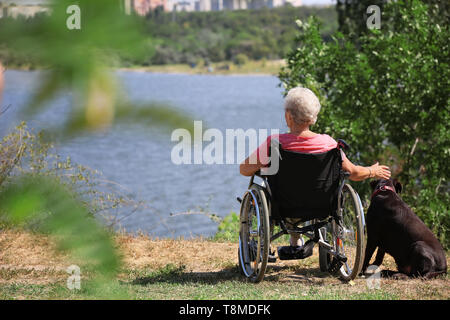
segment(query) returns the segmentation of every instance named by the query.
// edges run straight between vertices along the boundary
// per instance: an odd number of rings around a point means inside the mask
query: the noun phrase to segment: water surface
[[[106,179],[114,181],[122,185],[131,197],[144,201],[152,207],[137,211],[121,222],[121,227],[130,232],[141,231],[155,237],[210,236],[216,232],[217,224],[204,215],[169,215],[193,210],[197,212],[199,207],[223,217],[233,211],[238,212],[239,204],[235,199],[245,191],[249,179],[239,175],[238,164],[228,165],[174,165],[171,160],[171,151],[176,143],[170,141],[170,133],[140,125],[127,125],[121,124],[104,133],[86,134],[56,145],[57,152],[63,156],[70,156],[73,161],[101,171]],[[239,76],[160,74],[122,71],[117,73],[130,100],[137,102],[163,102],[186,112],[195,120],[202,120],[206,127],[219,129],[225,134],[225,129],[276,129],[285,130],[282,93],[278,78],[271,76]],[[0,136],[4,135],[20,122],[19,111],[28,100],[45,73],[8,70],[5,74],[4,106],[11,105],[10,109],[0,117]],[[70,108],[70,92],[65,92],[51,101],[51,108],[30,121],[29,126],[37,130],[61,123]]]

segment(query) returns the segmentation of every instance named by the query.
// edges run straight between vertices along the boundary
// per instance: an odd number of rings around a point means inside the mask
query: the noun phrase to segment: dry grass
[[[236,262],[237,252],[237,244],[227,243],[220,243],[203,240],[152,240],[144,236],[135,237],[127,236],[117,237],[117,242],[124,255],[124,261],[126,268],[135,269],[139,269],[148,268],[154,270],[170,264],[177,266],[183,266],[188,271],[195,272],[218,271]]]
[[[227,75],[277,75],[281,67],[286,64],[285,60],[265,60],[255,61],[251,60],[244,64],[245,65],[238,66],[231,62],[227,61],[210,64],[211,69],[203,65],[194,67],[192,67],[187,64],[154,65],[146,67],[139,66],[128,68],[122,68],[119,70],[142,72],[166,73],[185,74],[204,74]]]
[[[15,230],[2,230],[0,233],[0,284],[5,283],[24,283],[43,284],[57,282],[61,276],[66,276],[65,270],[68,265],[68,258],[57,251],[55,246],[48,237]]]
[[[317,249],[312,257],[304,260],[282,261],[269,265],[264,282],[257,285],[247,283],[239,276],[237,268],[237,244],[213,242],[208,240],[153,240],[143,236],[134,237],[127,235],[116,235],[117,246],[122,254],[124,264],[119,279],[127,285],[131,286],[129,290],[136,289],[137,299],[146,286],[151,286],[152,297],[157,299],[176,298],[186,299],[202,297],[209,298],[210,293],[216,298],[230,298],[226,289],[219,289],[223,286],[235,288],[238,297],[254,293],[256,298],[284,299],[319,298],[334,298],[351,297],[364,298],[368,290],[364,279],[358,278],[349,285],[319,270]],[[70,264],[77,263],[57,251],[53,243],[45,236],[12,230],[1,230],[0,235],[0,288],[19,284],[24,285],[63,285],[68,276],[65,270]],[[382,279],[378,298],[388,297],[398,299],[450,299],[449,277],[445,276],[431,280],[412,279],[404,280]],[[383,268],[394,270],[396,265],[390,256],[386,256]],[[198,296],[197,290],[204,285],[203,296]],[[225,292],[216,295],[217,289]],[[22,298],[32,298],[25,294]]]

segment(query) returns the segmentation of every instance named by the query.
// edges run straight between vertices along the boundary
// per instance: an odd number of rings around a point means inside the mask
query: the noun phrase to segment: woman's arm
[[[246,176],[251,176],[253,175],[264,166],[259,160],[256,160],[256,163],[252,164],[250,162],[250,157],[248,157],[245,161],[240,164],[240,174]]]
[[[247,176],[251,176],[255,174],[259,170],[269,164],[270,160],[268,156],[269,152],[268,152],[272,137],[273,136],[269,136],[253,153],[240,164],[240,174]]]
[[[369,167],[365,167],[356,165],[349,161],[347,157],[344,157],[342,164],[342,168],[346,171],[350,173],[349,179],[353,181],[361,181],[369,178],[386,179],[390,179],[391,173],[389,167],[377,163]],[[256,156],[256,152],[246,159],[240,165],[240,174],[247,176],[251,176],[255,174],[260,169],[265,166]]]
[[[355,165],[349,161],[345,156],[342,164],[342,168],[346,171],[350,173],[349,179],[353,181],[361,181],[369,178],[386,179],[390,179],[391,173],[389,167],[383,165],[379,165],[378,162],[370,167],[366,167]]]

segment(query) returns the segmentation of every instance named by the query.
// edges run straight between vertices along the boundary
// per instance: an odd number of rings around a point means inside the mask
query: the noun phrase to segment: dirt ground
[[[226,272],[237,272],[237,254],[238,246],[234,243],[222,243],[199,239],[195,240],[153,240],[143,236],[134,237],[127,235],[117,235],[116,244],[122,255],[124,265],[122,269],[131,270],[157,270],[169,265],[182,268],[183,272],[187,274],[222,274]],[[58,252],[55,246],[48,237],[22,231],[8,230],[0,230],[0,285],[17,284],[49,284],[64,281],[67,277],[66,268],[72,264],[83,263],[78,261],[71,261],[69,257]],[[316,248],[313,256],[304,260],[278,261],[273,264],[269,264],[264,281],[275,281],[281,283],[289,283],[296,282],[307,285],[327,286],[337,288],[344,286],[349,293],[366,290],[366,280],[360,277],[348,284],[326,273],[320,271],[318,261],[318,253]],[[394,292],[402,299],[450,299],[450,282],[447,276],[442,276],[436,279],[429,280],[415,279],[400,280],[390,279],[382,279],[381,286],[386,290]],[[386,255],[382,269],[395,270],[395,264],[391,256]],[[450,262],[449,254],[446,261]]]

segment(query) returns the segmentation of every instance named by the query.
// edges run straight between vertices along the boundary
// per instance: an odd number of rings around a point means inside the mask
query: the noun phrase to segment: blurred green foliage
[[[239,54],[237,54],[234,59],[234,63],[239,66],[243,65],[247,63],[248,63],[248,58],[245,54],[241,53]]]
[[[190,128],[192,121],[180,111],[160,105],[133,105],[127,99],[110,68],[119,57],[135,58],[147,53],[152,40],[142,32],[142,23],[134,17],[126,16],[120,9],[119,3],[106,0],[79,0],[75,3],[81,8],[81,30],[68,30],[66,22],[70,15],[65,10],[74,2],[67,0],[60,0],[52,2],[52,14],[34,19],[0,19],[0,48],[8,48],[8,53],[17,58],[25,57],[30,63],[49,68],[42,76],[41,84],[24,111],[23,118],[31,117],[48,106],[47,102],[60,93],[71,94],[72,100],[71,112],[57,134],[73,135],[83,130],[104,130],[119,121],[155,125]],[[125,292],[104,290],[111,281],[116,281],[115,276],[120,266],[120,259],[107,229],[96,220],[98,214],[123,204],[124,197],[111,197],[109,193],[98,189],[94,172],[83,167],[73,165],[69,159],[62,160],[50,153],[51,145],[43,142],[22,125],[2,140],[0,154],[0,219],[5,226],[9,224],[23,226],[33,224],[35,230],[48,234],[54,238],[60,249],[66,251],[79,261],[83,262],[82,272],[88,270],[93,276],[88,284],[89,292],[98,292],[98,297],[108,298],[127,297]]]
[[[378,161],[391,167],[394,176],[404,184],[403,198],[438,236],[445,248],[450,248],[450,211],[449,174],[450,136],[448,125],[450,121],[450,80],[449,24],[439,23],[440,19],[434,16],[435,12],[419,0],[391,2],[384,7],[381,30],[370,30],[359,38],[356,45],[352,38],[341,33],[335,33],[333,42],[326,43],[321,40],[318,22],[314,19],[301,23],[297,41],[300,45],[288,55],[288,65],[279,73],[286,90],[299,85],[311,88],[321,100],[322,108],[315,130],[348,141],[352,148],[349,158],[354,162],[367,165]],[[368,184],[358,184],[357,189],[366,196],[370,195]]]
[[[81,29],[68,29],[66,22],[71,15],[65,11],[74,1],[66,0],[52,1],[52,13],[32,19],[0,19],[0,47],[9,52],[4,63],[8,65],[10,55],[19,60],[23,57],[32,64],[49,68],[42,80],[42,84],[30,101],[23,117],[29,117],[47,107],[47,102],[61,91],[72,92],[72,108],[64,127],[64,132],[74,134],[81,130],[91,129],[98,130],[106,129],[123,118],[130,119],[134,113],[133,122],[147,124],[149,119],[153,119],[152,123],[175,127],[188,126],[191,120],[181,112],[173,109],[163,114],[161,106],[142,105],[137,112],[129,102],[121,89],[111,68],[121,59],[133,59],[145,56],[153,50],[153,40],[144,31],[143,21],[133,16],[125,16],[118,1],[113,3],[108,0],[80,0],[76,3],[80,8]]]
[[[59,249],[70,253],[72,258],[82,262],[81,269],[83,273],[93,273],[93,278],[88,283],[93,290],[101,294],[103,290],[114,278],[120,267],[120,260],[110,236],[106,230],[102,227],[98,223],[80,203],[72,192],[53,180],[47,177],[31,175],[24,175],[15,178],[13,182],[2,186],[0,193],[0,215],[5,216],[14,224],[20,225],[30,220],[40,219],[44,221],[40,226],[39,231],[53,237]],[[123,298],[127,295],[119,290],[115,292],[109,292],[107,296],[96,296],[100,298]]]
[[[102,178],[99,172],[72,162],[70,158],[62,159],[55,151],[52,144],[43,141],[40,135],[36,135],[22,123],[12,132],[3,138],[0,144],[0,228],[17,227],[49,235],[58,245],[59,249],[70,254],[70,261],[80,266],[82,274],[81,294],[87,294],[96,298],[127,298],[126,292],[118,287],[112,292],[109,288],[116,282],[115,275],[120,267],[120,257],[116,251],[108,227],[116,226],[121,214],[127,211],[129,215],[144,204],[131,199],[118,188],[116,184]]]

